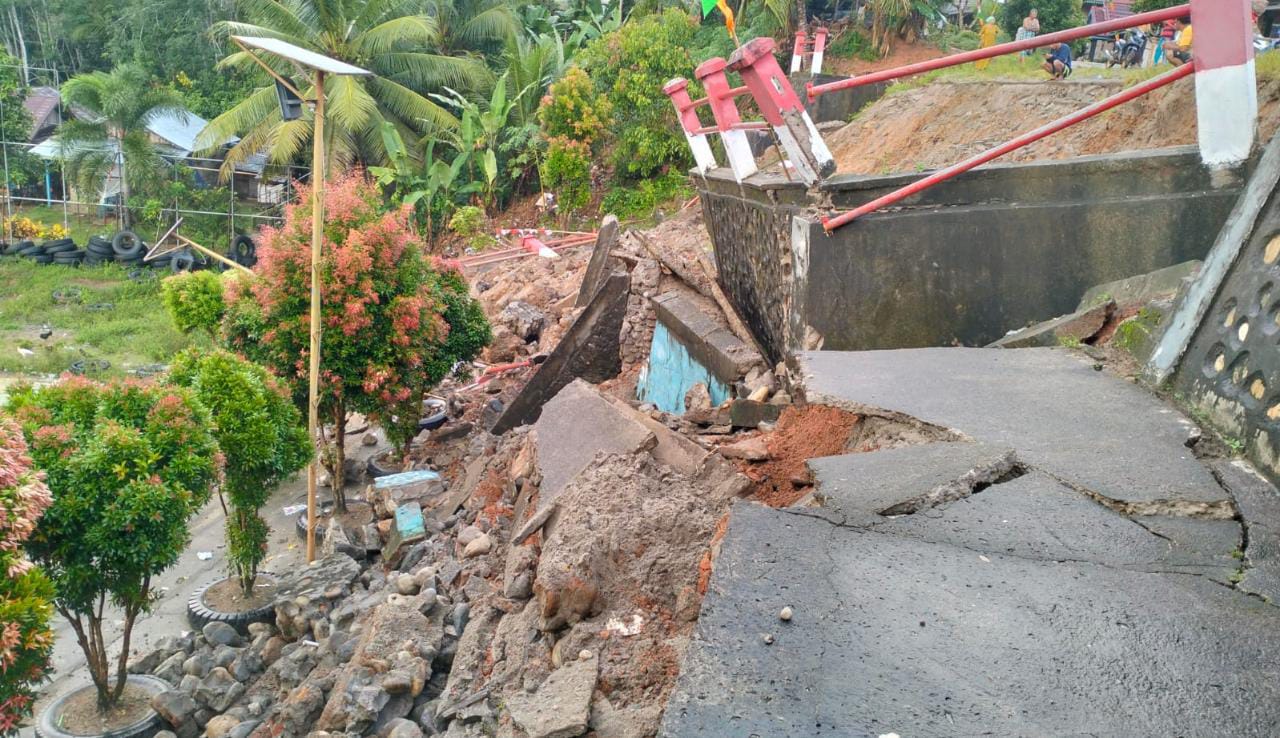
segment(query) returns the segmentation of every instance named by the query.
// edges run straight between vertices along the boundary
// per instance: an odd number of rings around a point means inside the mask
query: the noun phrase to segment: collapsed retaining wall
[[[820,224],[821,213],[860,205],[919,178],[920,174],[833,177],[813,192],[776,174],[758,174],[739,186],[727,169],[696,178],[724,289],[775,361],[798,349],[858,350],[955,345],[984,345],[1021,326],[1072,311],[1088,287],[1205,256],[1242,189],[1246,168],[1212,173],[1201,164],[1195,147],[1183,147],[1041,163],[992,165],[975,170],[905,201],[901,207],[868,216],[827,236]]]

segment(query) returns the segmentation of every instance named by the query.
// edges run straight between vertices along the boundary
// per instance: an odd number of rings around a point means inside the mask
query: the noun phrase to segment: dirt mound
[[[1063,82],[993,81],[938,82],[887,96],[865,109],[853,122],[826,137],[841,173],[872,175],[930,170],[948,166],[1122,90],[1120,80],[1073,80]],[[1188,78],[1001,158],[1001,162],[1037,161],[1193,144],[1197,141],[1194,83]],[[1264,80],[1259,85],[1260,135],[1270,137],[1280,124],[1280,81]]]

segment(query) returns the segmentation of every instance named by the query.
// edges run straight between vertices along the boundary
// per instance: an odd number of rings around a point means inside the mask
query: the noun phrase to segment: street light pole
[[[311,280],[308,418],[308,433],[314,445],[318,440],[319,417],[318,383],[320,368],[321,332],[320,270],[323,217],[323,202],[325,179],[325,148],[324,133],[325,109],[324,70],[315,69],[314,73],[316,97],[313,130]],[[307,562],[315,560],[315,544],[317,480],[319,459],[314,455],[308,468],[307,543]],[[344,483],[344,478],[334,478],[329,483],[334,486]],[[338,438],[337,443],[343,443],[346,439]],[[342,475],[344,470],[337,470],[337,474]]]

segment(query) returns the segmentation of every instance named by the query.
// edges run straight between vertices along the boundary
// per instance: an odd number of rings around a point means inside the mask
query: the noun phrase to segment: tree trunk
[[[9,9],[10,21],[13,29],[18,49],[18,55],[21,66],[22,77],[24,86],[29,86],[30,82],[27,50],[25,40],[22,31],[22,27],[17,15],[16,4],[10,4]]]
[[[345,405],[341,400],[335,403],[334,428],[334,436],[331,442],[332,446],[331,458],[333,465],[330,471],[332,488],[335,502],[335,513],[345,513],[347,509],[345,495],[345,412]]]
[[[119,135],[116,140],[119,147],[119,176],[120,180],[119,207],[121,218],[121,222],[124,229],[130,228],[130,219],[128,206],[130,191],[127,179],[126,165],[123,142],[123,135]]]

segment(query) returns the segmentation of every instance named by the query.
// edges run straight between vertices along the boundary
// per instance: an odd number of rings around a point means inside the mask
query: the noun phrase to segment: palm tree
[[[432,130],[457,128],[456,116],[429,98],[428,93],[448,87],[475,91],[494,79],[481,55],[464,51],[468,44],[489,42],[493,33],[509,33],[496,18],[503,14],[483,7],[479,14],[470,12],[470,0],[266,0],[240,0],[242,22],[225,21],[214,27],[217,33],[276,38],[361,67],[374,73],[366,77],[332,76],[326,80],[326,136],[330,167],[388,163],[381,124],[388,122],[398,130],[417,158],[419,138]],[[294,121],[281,120],[273,86],[264,86],[209,123],[197,141],[198,148],[211,149],[234,135],[242,138],[229,152],[223,166],[224,177],[246,157],[265,151],[272,164],[286,164],[303,155],[312,136],[313,119],[309,113]],[[256,63],[242,51],[223,58],[220,66],[250,68]],[[298,86],[305,97],[314,97],[314,89]],[[279,73],[288,74],[294,71],[280,62]]]
[[[113,168],[117,168],[121,186],[120,205],[124,223],[128,225],[128,205],[130,192],[139,189],[164,164],[160,154],[150,139],[148,124],[158,117],[169,114],[185,117],[187,113],[178,94],[172,90],[153,84],[145,70],[133,64],[123,64],[108,72],[93,72],[75,76],[63,84],[61,92],[65,104],[80,111],[76,118],[64,122],[58,129],[57,140],[70,177],[83,192],[97,198]]]

